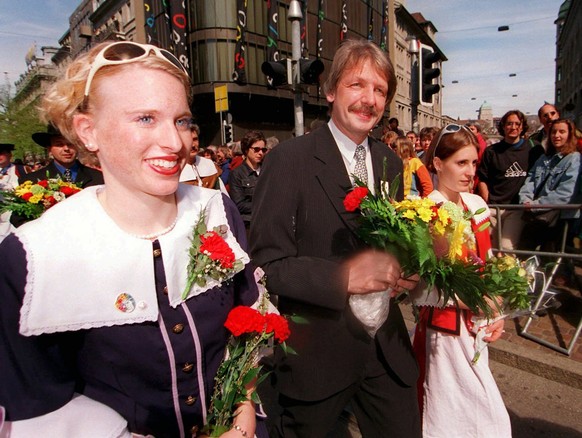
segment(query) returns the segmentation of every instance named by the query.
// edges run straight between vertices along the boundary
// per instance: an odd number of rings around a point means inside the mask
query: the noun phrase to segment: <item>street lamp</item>
[[[300,80],[301,37],[300,21],[303,17],[299,0],[291,0],[289,6],[287,18],[291,23],[292,31],[291,30],[292,38],[292,68],[293,76],[292,83],[294,98],[295,136],[300,136],[304,134],[304,120],[302,94],[301,90],[299,86]]]
[[[418,106],[420,101],[419,90],[419,83],[420,77],[418,56],[420,51],[419,47],[419,43],[416,36],[412,35],[407,38],[408,42],[408,51],[411,55],[411,123],[412,129],[415,133],[419,134],[418,111]]]

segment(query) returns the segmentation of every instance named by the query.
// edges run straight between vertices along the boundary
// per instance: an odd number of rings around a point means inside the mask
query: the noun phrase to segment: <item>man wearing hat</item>
[[[36,182],[42,180],[49,178],[55,178],[59,177],[64,181],[72,182],[82,188],[103,184],[104,180],[100,171],[83,165],[77,159],[77,150],[74,145],[70,144],[55,128],[49,125],[47,132],[40,132],[32,134],[32,139],[41,146],[47,149],[49,153],[53,158],[46,167],[40,169],[30,173],[23,175],[18,178],[18,183],[21,184],[26,181]],[[29,220],[16,214],[12,214],[10,221],[16,228]]]
[[[82,188],[103,184],[103,180],[102,173],[95,169],[87,167],[80,163],[77,158],[77,149],[71,144],[50,124],[46,132],[40,132],[32,134],[32,139],[41,146],[47,149],[49,153],[53,158],[46,167],[28,174],[24,175],[19,178],[19,184],[28,181],[35,181],[46,179],[48,174],[49,178],[54,178],[59,177],[65,181],[73,182]]]

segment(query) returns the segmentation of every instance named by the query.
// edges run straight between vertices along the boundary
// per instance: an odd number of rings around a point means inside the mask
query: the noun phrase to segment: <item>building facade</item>
[[[291,23],[287,20],[289,0],[208,0],[200,1],[166,0],[83,0],[71,15],[69,28],[60,42],[74,58],[99,42],[107,40],[128,40],[153,43],[174,51],[189,69],[194,93],[193,113],[201,129],[202,145],[219,144],[221,140],[221,121],[232,121],[234,138],[239,139],[248,129],[262,129],[267,136],[276,135],[281,141],[294,135],[294,93],[289,87],[270,88],[261,69],[262,62],[291,58]],[[403,130],[412,130],[412,56],[408,49],[411,36],[435,49],[446,60],[434,41],[435,27],[420,14],[411,15],[403,5],[393,0],[320,0],[307,2],[301,1],[303,17],[301,24],[302,58],[321,59],[325,67],[321,80],[325,79],[337,47],[345,38],[365,38],[373,41],[387,51],[395,67],[398,83],[397,93],[384,118],[397,117]],[[305,85],[301,88],[306,132],[314,121],[327,119],[327,102],[318,85]],[[418,107],[419,127],[441,125],[442,104],[440,91],[434,98],[433,107]],[[228,113],[216,113],[214,88],[226,84],[228,91]]]
[[[560,7],[559,15],[556,21],[557,28],[555,90],[555,103],[563,116],[573,119],[579,129],[582,125],[582,32],[580,24],[582,20],[582,2],[567,0]]]

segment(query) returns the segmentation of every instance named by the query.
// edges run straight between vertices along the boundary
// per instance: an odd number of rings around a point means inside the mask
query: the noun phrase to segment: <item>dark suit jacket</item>
[[[82,188],[103,184],[104,182],[102,174],[100,171],[83,165],[79,162],[79,166],[75,183]],[[62,177],[62,174],[58,170],[53,161],[51,161],[46,167],[30,173],[19,176],[19,185],[26,181],[36,182],[47,178],[47,171],[50,178]]]
[[[75,184],[83,188],[103,184],[104,182],[101,171],[82,165],[79,161],[78,166],[79,164]],[[47,171],[49,179],[50,178],[62,177],[62,175],[58,170],[53,161],[51,161],[48,165],[41,169],[27,174],[20,175],[18,182],[21,184],[26,181],[36,182],[47,178]],[[16,227],[18,227],[31,219],[13,213],[10,218],[10,222]]]
[[[352,186],[342,158],[329,129],[325,126],[309,134],[283,143],[267,155],[255,192],[250,237],[253,261],[266,271],[269,291],[279,296],[279,308],[283,314],[297,314],[309,320],[307,325],[292,324],[289,343],[299,355],[278,356],[276,373],[278,390],[285,395],[302,400],[321,400],[356,382],[362,375],[365,361],[369,360],[372,340],[352,314],[348,306],[347,279],[342,272],[340,263],[364,246],[355,233],[359,214],[346,212],[342,202]],[[405,385],[415,386],[418,375],[418,367],[413,356],[407,331],[398,305],[392,305],[388,319],[376,336],[388,365]],[[369,138],[376,186],[383,175],[383,161],[387,157],[387,172],[385,180],[390,182],[402,172],[402,164],[398,157],[382,143]]]

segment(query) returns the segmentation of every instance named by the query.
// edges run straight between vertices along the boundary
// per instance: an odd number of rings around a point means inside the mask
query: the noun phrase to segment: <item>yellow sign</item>
[[[226,84],[214,87],[215,105],[215,112],[217,113],[221,112],[225,112],[229,110],[228,103],[228,92],[227,85]]]

